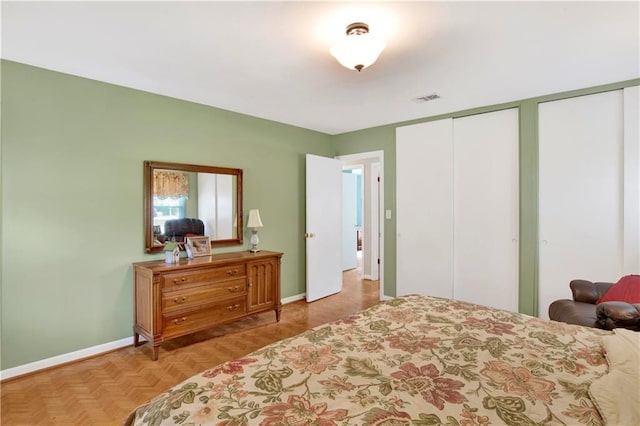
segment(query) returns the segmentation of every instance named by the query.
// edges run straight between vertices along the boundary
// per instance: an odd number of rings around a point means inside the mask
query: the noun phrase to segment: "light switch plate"
[[[386,209],[385,212],[385,219],[391,219],[392,216],[391,211],[390,209]]]

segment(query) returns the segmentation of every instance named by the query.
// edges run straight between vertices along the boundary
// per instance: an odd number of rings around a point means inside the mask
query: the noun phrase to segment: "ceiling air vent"
[[[440,98],[440,96],[436,93],[432,93],[427,95],[422,96],[412,99],[414,102],[419,103],[423,103],[429,101],[435,100]]]

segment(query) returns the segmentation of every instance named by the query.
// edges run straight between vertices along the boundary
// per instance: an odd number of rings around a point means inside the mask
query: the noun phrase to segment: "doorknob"
[[[310,232],[304,234],[305,238],[313,238],[315,237],[315,233],[308,233]]]

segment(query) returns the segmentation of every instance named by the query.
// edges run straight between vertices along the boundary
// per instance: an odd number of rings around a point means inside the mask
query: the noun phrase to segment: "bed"
[[[462,302],[423,296],[406,296],[387,301],[332,323],[314,328],[302,334],[267,346],[244,357],[216,366],[188,379],[131,412],[124,425],[201,424],[239,425],[458,425],[463,426],[497,424],[637,424],[637,369],[637,338],[632,331],[625,334],[565,324]],[[627,414],[620,404],[634,404]],[[614,348],[620,349],[622,356],[610,354]]]

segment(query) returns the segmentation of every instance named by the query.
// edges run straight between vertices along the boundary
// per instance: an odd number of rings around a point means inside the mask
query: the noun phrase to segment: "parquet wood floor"
[[[181,338],[163,345],[157,361],[151,361],[151,349],[147,344],[137,348],[132,346],[84,360],[6,381],[0,384],[1,401],[0,425],[119,425],[132,409],[192,375],[223,362],[243,356],[268,344],[300,333],[310,328],[342,317],[378,303],[379,289],[377,281],[360,281],[355,270],[345,272],[343,292],[314,302],[298,301],[283,306],[281,321],[276,324],[274,312],[263,313],[236,323]]]

